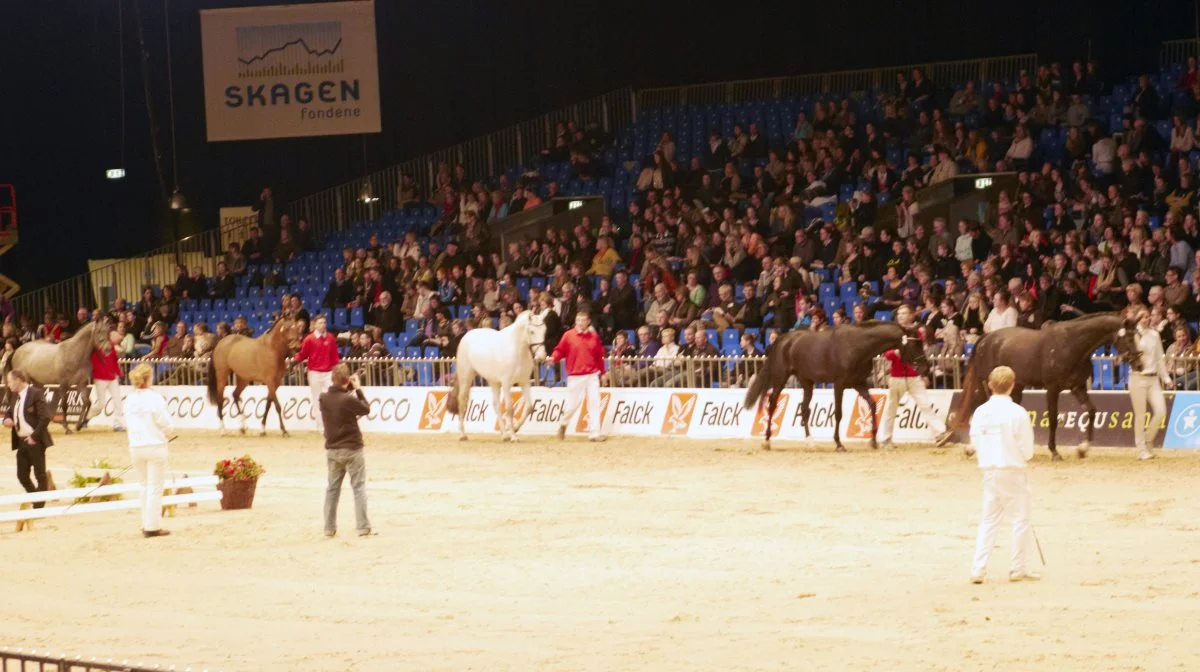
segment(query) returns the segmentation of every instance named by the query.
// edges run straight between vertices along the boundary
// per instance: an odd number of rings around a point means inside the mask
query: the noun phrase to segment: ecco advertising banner
[[[766,409],[742,409],[745,390],[610,388],[601,390],[601,412],[604,433],[623,436],[658,436],[720,439],[762,437],[767,427]],[[372,413],[360,423],[363,431],[388,433],[457,432],[459,419],[447,412],[448,388],[364,387]],[[516,418],[528,418],[520,433],[534,435],[554,435],[567,408],[565,388],[534,388],[532,403],[520,390],[512,394]],[[162,386],[154,389],[165,396],[172,423],[178,428],[217,429],[217,412],[207,400],[204,386]],[[288,429],[316,430],[308,387],[280,387],[277,392]],[[784,439],[804,439],[799,390],[789,390],[781,395],[773,420],[772,435]],[[473,388],[465,415],[468,434],[494,433],[499,429],[489,388]],[[845,441],[870,440],[871,421],[867,407],[852,390],[845,392],[841,433]],[[898,408],[895,441],[906,442],[930,440],[934,435],[922,413],[905,398]],[[833,434],[834,405],[831,390],[816,390],[811,405],[810,429],[815,440],[830,440]],[[257,427],[266,405],[265,387],[251,385],[242,395],[243,412],[251,429]],[[589,434],[587,404],[568,426],[569,434]],[[943,418],[949,410],[951,392],[930,391],[931,401]],[[113,407],[110,401],[93,424],[111,426]],[[238,428],[241,419],[232,417],[231,398],[226,394],[226,428]],[[883,391],[872,391],[881,418],[887,397]],[[279,423],[273,414],[267,428],[275,429]]]
[[[201,11],[204,82],[208,141],[223,141],[371,133],[381,132],[380,99],[373,0],[345,2],[241,8]]]

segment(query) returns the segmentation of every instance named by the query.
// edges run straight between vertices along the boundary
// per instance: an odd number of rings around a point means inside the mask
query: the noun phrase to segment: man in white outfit
[[[905,394],[909,395],[935,433],[935,444],[942,447],[952,436],[938,412],[929,401],[922,372],[904,360],[899,350],[894,349],[885,352],[884,356],[890,363],[889,394],[880,429],[880,440],[886,449],[895,448],[892,439],[898,407]],[[920,327],[914,326],[912,307],[902,304],[896,311],[896,321],[908,334],[908,341],[901,347],[922,348],[924,341]]]
[[[1032,535],[1031,510],[1031,487],[1026,467],[1033,454],[1033,430],[1028,412],[1012,400],[1010,395],[1015,383],[1015,375],[1011,367],[1002,366],[994,368],[987,380],[992,397],[977,409],[971,418],[970,441],[983,474],[983,504],[971,574],[971,582],[978,584],[984,581],[989,556],[1005,514],[1012,518],[1010,581],[1037,580],[1041,577],[1028,571],[1029,543]]]
[[[1167,368],[1160,334],[1152,328],[1150,313],[1143,308],[1137,315],[1137,326],[1136,345],[1141,356],[1140,366],[1130,371],[1129,390],[1134,416],[1134,431],[1135,445],[1140,460],[1152,459],[1154,455],[1151,451],[1158,431],[1166,414],[1164,387],[1171,387],[1172,381]],[[1147,401],[1151,410],[1148,428],[1146,424]]]
[[[125,402],[127,433],[133,467],[142,486],[140,505],[143,536],[148,538],[170,535],[169,531],[161,529],[163,489],[166,478],[168,455],[168,434],[171,430],[165,399],[151,388],[153,369],[147,364],[140,364],[130,372],[129,377],[134,389]]]

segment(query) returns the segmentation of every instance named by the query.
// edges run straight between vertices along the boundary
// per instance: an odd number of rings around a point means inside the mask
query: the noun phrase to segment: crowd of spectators
[[[916,69],[888,91],[861,98],[819,101],[798,114],[788,136],[769,138],[756,123],[736,124],[727,138],[713,128],[701,152],[684,162],[669,131],[640,163],[606,167],[602,157],[612,141],[596,128],[563,123],[541,161],[569,163],[571,177],[589,183],[601,176],[626,177],[637,185],[627,209],[500,249],[490,230],[493,222],[562,194],[558,182],[534,168],[513,179],[469,175],[463,166],[440,165],[427,189],[405,174],[397,186],[400,204],[433,203],[439,214],[431,230],[345,249],[321,303],[321,310],[364,309],[366,328],[341,337],[356,355],[385,357],[384,334],[406,334],[401,346],[436,346],[452,357],[464,332],[478,325],[504,326],[527,307],[535,312],[549,350],[578,311],[587,311],[614,355],[655,357],[759,353],[776,334],[794,329],[820,329],[888,314],[901,304],[915,307],[943,353],[957,354],[991,329],[1071,319],[1093,311],[1150,308],[1170,348],[1192,351],[1200,290],[1200,237],[1195,180],[1200,84],[1193,58],[1165,96],[1146,75],[1118,101],[1095,63],[1051,64],[1021,74],[1012,84],[941,86]],[[287,262],[319,246],[305,221],[274,214],[270,190],[263,190],[259,225],[242,245],[233,245],[211,279],[181,266],[177,282],[131,307],[113,306],[125,355],[140,348],[151,356],[203,355],[224,334],[246,332],[244,319],[214,329],[178,322],[179,297],[232,297],[237,276],[253,273],[252,283],[281,283],[259,264]],[[1016,189],[1002,194],[979,219],[951,221],[921,213],[917,192],[964,172],[1017,172]],[[58,338],[89,315],[48,316],[45,325],[5,322],[5,339]],[[672,385],[676,376],[641,364],[612,371],[609,380]],[[1119,127],[1092,112],[1100,99],[1120,108]],[[285,296],[279,310],[309,318],[298,297]],[[709,330],[739,336],[713,344]],[[849,301],[839,285],[860,284]],[[1170,119],[1169,135],[1157,121]]]

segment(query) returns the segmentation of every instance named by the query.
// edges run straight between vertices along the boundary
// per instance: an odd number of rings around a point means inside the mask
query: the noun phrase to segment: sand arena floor
[[[1196,492],[1200,454],[1174,453],[1152,463],[1137,463],[1130,452],[1097,452],[1085,462],[1049,463],[1042,454],[1034,467],[1035,523],[1050,564],[1040,584],[1007,584],[1007,533],[993,555],[989,584],[966,583],[979,505],[979,472],[958,452],[914,446],[877,454],[859,446],[844,455],[792,445],[766,454],[751,443],[624,439],[601,444],[533,440],[511,445],[484,436],[463,444],[450,437],[369,437],[370,510],[378,536],[356,539],[349,488],[343,494],[340,536],[328,541],[320,532],[325,462],[315,434],[226,440],[213,433],[185,432],[172,446],[172,467],[207,474],[215,459],[250,452],[268,467],[252,511],[222,512],[211,502],[167,520],[170,538],[143,540],[134,512],[109,512],[39,523],[32,533],[0,529],[0,644],[215,670],[1100,670],[1192,670],[1200,668],[1200,649],[1193,632],[1200,621],[1200,497]],[[94,431],[61,439],[51,453],[51,465],[85,466],[97,457],[128,465],[122,435]],[[0,492],[15,492],[11,456],[4,462]]]

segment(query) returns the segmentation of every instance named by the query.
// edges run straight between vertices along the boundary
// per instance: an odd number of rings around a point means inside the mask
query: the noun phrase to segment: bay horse
[[[924,354],[919,337],[907,333],[898,323],[870,320],[855,324],[844,324],[825,331],[793,331],[782,335],[768,350],[766,363],[750,382],[743,406],[748,410],[765,400],[767,417],[773,418],[779,398],[790,377],[795,376],[804,391],[801,409],[806,438],[812,439],[809,427],[811,397],[815,383],[833,383],[835,416],[834,437],[837,452],[845,452],[840,437],[843,391],[848,388],[856,391],[869,408],[872,421],[871,446],[877,448],[876,435],[878,427],[875,404],[869,392],[869,378],[873,371],[875,358],[887,350],[899,349],[904,360],[913,363]],[[771,422],[767,422],[763,448],[770,449]]]
[[[242,413],[240,396],[246,386],[252,383],[264,384],[267,388],[267,405],[263,413],[261,435],[266,435],[266,424],[272,405],[277,409],[282,436],[290,436],[284,425],[282,409],[277,397],[277,390],[288,367],[289,350],[297,346],[303,322],[286,317],[277,319],[269,331],[256,338],[233,334],[222,338],[213,350],[208,364],[207,379],[208,400],[216,407],[222,434],[226,433],[223,417],[224,391],[231,373],[236,377],[233,398],[234,411],[241,420],[240,433],[246,433],[246,418]]]
[[[1091,355],[1101,345],[1114,342],[1119,358],[1137,367],[1142,357],[1136,347],[1136,324],[1115,311],[1085,315],[1072,320],[1045,322],[1040,329],[1008,327],[987,334],[977,342],[966,372],[959,406],[949,424],[957,430],[967,430],[972,413],[989,397],[985,381],[995,366],[1006,365],[1013,369],[1017,379],[1011,397],[1019,405],[1024,388],[1041,387],[1046,390],[1047,410],[1050,424],[1048,446],[1054,462],[1062,459],[1056,448],[1056,432],[1058,424],[1058,399],[1061,392],[1069,390],[1087,413],[1086,440],[1077,447],[1078,457],[1085,457],[1091,446],[1096,409],[1088,393],[1088,378],[1092,375]],[[974,454],[968,445],[967,455]]]
[[[456,352],[455,382],[447,401],[447,412],[458,416],[461,441],[468,439],[465,429],[465,412],[469,404],[470,390],[477,375],[487,380],[493,394],[493,405],[500,425],[502,441],[516,441],[516,433],[533,412],[533,391],[534,351],[542,342],[532,342],[537,320],[531,310],[525,310],[516,317],[512,324],[499,331],[489,328],[476,328],[469,331],[462,337]],[[518,423],[515,419],[515,406],[512,402],[512,386],[519,383],[524,393],[525,413]]]
[[[90,395],[84,394],[91,378],[91,354],[96,348],[108,352],[112,347],[109,338],[111,324],[106,317],[99,321],[90,321],[70,337],[57,344],[42,340],[30,341],[17,348],[10,360],[9,369],[20,369],[27,373],[33,381],[42,386],[58,385],[59,396],[58,405],[63,418],[62,423],[67,434],[73,433],[66,420],[67,403],[71,391],[78,389],[84,404],[75,431],[81,430],[87,423],[87,418],[91,405]]]

